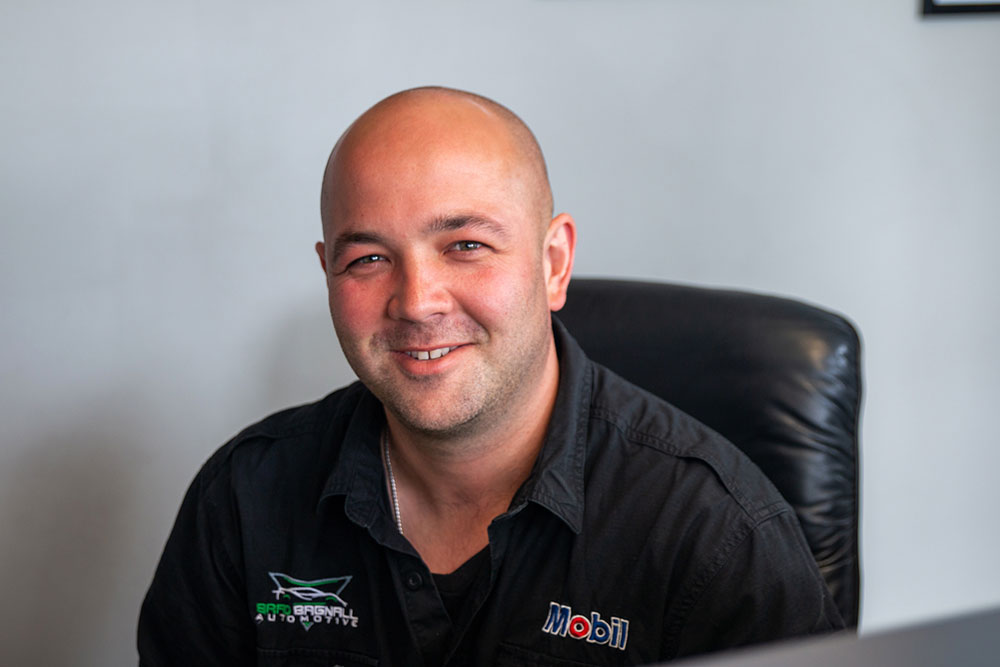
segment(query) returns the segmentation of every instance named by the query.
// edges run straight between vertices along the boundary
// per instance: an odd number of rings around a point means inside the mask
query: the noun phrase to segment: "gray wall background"
[[[535,128],[549,159],[558,209],[573,212],[581,228],[577,274],[644,278],[743,288],[802,298],[848,314],[863,332],[867,383],[863,467],[864,632],[1000,604],[997,402],[1000,397],[996,250],[1000,237],[1000,20],[920,20],[916,0],[591,0],[506,0],[502,2],[104,2],[5,2],[0,10],[1,101],[0,106],[0,374],[0,590],[0,663],[105,665],[133,663],[135,615],[183,493],[200,462],[243,425],[286,405],[313,399],[350,380],[325,312],[322,276],[311,247],[319,234],[317,204],[320,175],[328,150],[345,125],[369,104],[398,89],[431,82],[473,89],[509,104]]]

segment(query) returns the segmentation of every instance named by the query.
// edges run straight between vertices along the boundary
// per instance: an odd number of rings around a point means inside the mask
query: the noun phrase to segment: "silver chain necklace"
[[[387,474],[388,478],[395,521],[400,534],[403,535],[403,529],[398,498],[396,481],[392,469],[389,448],[389,440],[386,428],[382,433],[382,445]]]

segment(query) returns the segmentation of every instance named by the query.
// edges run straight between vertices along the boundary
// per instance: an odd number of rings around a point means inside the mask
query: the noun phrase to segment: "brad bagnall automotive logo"
[[[302,580],[279,572],[269,572],[268,574],[275,586],[274,592],[275,602],[257,602],[255,619],[256,624],[267,623],[280,623],[291,624],[300,623],[305,630],[310,630],[313,626],[321,624],[358,627],[358,620],[341,594],[353,577],[345,576],[312,580]]]

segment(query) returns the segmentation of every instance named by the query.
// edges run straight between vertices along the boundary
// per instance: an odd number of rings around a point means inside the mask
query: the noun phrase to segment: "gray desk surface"
[[[671,663],[688,667],[788,667],[792,666],[821,667],[859,666],[912,667],[950,666],[961,667],[1000,667],[1000,609],[987,611],[861,637],[845,634],[786,642]]]

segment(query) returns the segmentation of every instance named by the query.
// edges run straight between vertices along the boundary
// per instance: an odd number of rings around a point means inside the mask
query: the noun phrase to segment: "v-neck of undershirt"
[[[467,597],[474,587],[475,582],[488,573],[488,569],[490,549],[487,545],[452,572],[445,574],[432,573],[436,587],[450,617],[454,621],[461,610]]]

